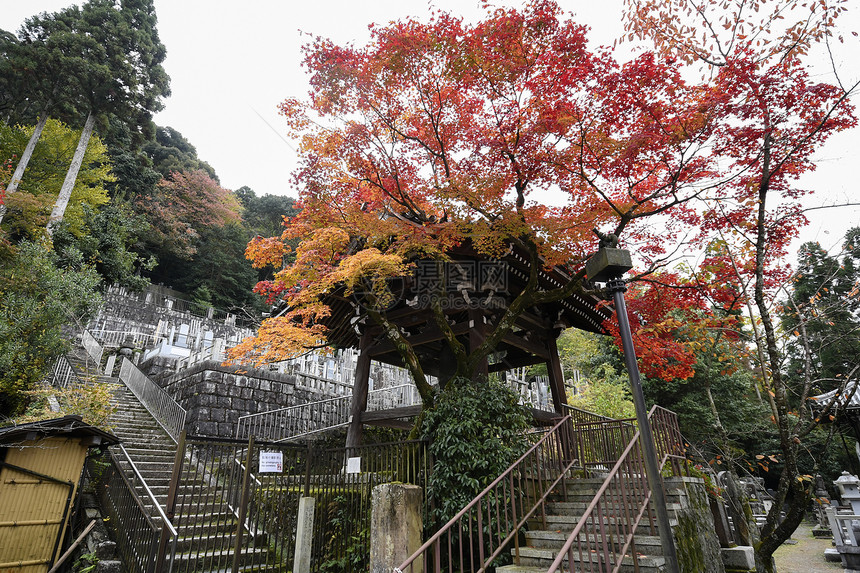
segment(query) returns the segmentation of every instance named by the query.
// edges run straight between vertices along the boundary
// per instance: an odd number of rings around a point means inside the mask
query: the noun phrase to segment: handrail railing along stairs
[[[574,436],[570,415],[561,419],[515,462],[442,527],[397,569],[405,573],[413,571],[483,571],[513,544],[515,556],[519,554],[519,531],[535,514],[546,525],[546,503],[550,496],[558,487],[566,495],[566,480],[571,479],[569,473],[578,463],[571,457]]]
[[[605,422],[590,422],[577,425],[577,443],[584,468],[588,473],[588,467],[602,468],[608,459],[600,460],[602,452],[606,452],[607,439],[613,440],[612,434],[622,436],[632,428],[635,432],[625,446],[553,562],[546,573],[565,571],[618,572],[625,563],[625,558],[638,569],[635,553],[634,535],[643,518],[647,520],[651,535],[655,534],[655,519],[649,508],[651,493],[648,485],[639,430],[632,424],[620,425],[630,421],[619,421],[617,429],[607,435]],[[659,459],[658,464],[661,469],[670,461],[676,475],[680,475],[683,456],[683,443],[675,413],[655,405],[648,414]]]
[[[177,531],[166,514],[122,444],[108,449],[112,471],[107,482],[102,484],[104,500],[118,533],[120,549],[131,571],[136,573],[171,572],[175,558],[178,536]],[[130,475],[123,467],[123,462],[131,469]],[[121,482],[125,487],[118,487]],[[138,495],[143,490],[144,496]]]
[[[547,573],[563,570],[598,572],[618,571],[624,563],[625,556],[635,551],[633,536],[642,519],[646,519],[653,535],[656,525],[648,507],[650,496],[635,420],[617,420],[580,411],[574,413],[579,422],[573,425],[569,414],[527,452],[438,531],[397,569],[405,573],[419,570],[415,561],[423,559],[423,571],[484,572],[510,545],[515,564],[520,564],[519,530],[540,510],[542,525],[546,527],[546,504],[548,496],[559,491],[567,499],[566,481],[576,480],[567,476],[572,469],[581,470],[585,475],[609,472]],[[649,414],[662,469],[668,461],[679,475],[683,456],[683,443],[674,412],[655,406]],[[535,452],[548,442],[555,448],[552,460],[560,462],[549,475],[550,463],[533,475],[532,491],[535,501],[531,509],[525,509],[523,476],[532,468]],[[486,531],[487,524],[492,524],[493,531]]]
[[[243,416],[238,419],[235,437],[239,439],[247,439],[253,434],[256,440],[278,442],[296,439],[348,425],[351,395],[345,395]],[[374,403],[392,394],[399,394],[397,401],[398,407],[421,404],[416,387],[410,383],[368,392],[368,404],[371,408]]]
[[[123,382],[168,434],[174,442],[178,443],[179,436],[185,427],[186,411],[163,389],[141,372],[128,358],[124,357],[121,366],[119,379]]]
[[[135,573],[151,573],[159,571],[171,572],[176,548],[177,532],[121,443],[107,449],[113,471],[101,484],[104,505],[112,511],[115,527],[123,529],[118,536],[118,545]],[[84,384],[66,357],[61,355],[53,370],[52,385],[63,388]],[[84,331],[82,342],[87,352],[94,360],[102,356],[103,349],[88,331]],[[131,469],[132,479],[123,470],[118,452]],[[157,514],[161,521],[159,526],[152,514]],[[141,490],[145,495],[146,501],[140,495]]]

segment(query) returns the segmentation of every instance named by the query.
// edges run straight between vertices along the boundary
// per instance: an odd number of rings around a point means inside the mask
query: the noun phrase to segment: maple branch
[[[815,135],[823,129],[827,120],[836,110],[860,85],[860,81],[857,81],[847,92],[843,93],[837,101],[828,109],[823,118],[819,120],[812,130],[811,130],[792,147],[788,151],[782,159],[776,163],[775,167],[771,169],[771,174],[778,172],[787,161],[794,156],[797,151]]]
[[[432,409],[435,398],[434,390],[427,380],[419,359],[413,347],[396,325],[392,324],[383,314],[366,305],[365,310],[372,320],[383,329],[384,333],[391,341],[403,360],[406,368],[412,376],[424,404],[424,409]]]
[[[802,208],[800,212],[805,212],[824,209],[835,208],[839,208],[853,206],[860,206],[860,203],[848,202],[847,203],[843,203],[831,205],[824,205]]]

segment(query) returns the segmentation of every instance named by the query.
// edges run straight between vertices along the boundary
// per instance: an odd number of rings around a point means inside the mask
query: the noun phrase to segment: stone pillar
[[[374,487],[372,492],[370,542],[370,573],[391,573],[422,545],[423,526],[422,521],[422,490],[419,486],[396,483],[388,483]],[[419,558],[412,565],[410,573],[423,573],[423,559]]]
[[[309,573],[311,562],[313,534],[314,512],[315,497],[301,497],[299,502],[293,573]]]

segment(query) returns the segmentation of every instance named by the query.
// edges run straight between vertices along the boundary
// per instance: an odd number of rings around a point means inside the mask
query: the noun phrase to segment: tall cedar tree
[[[812,391],[816,393],[832,390],[842,385],[846,379],[854,379],[860,368],[860,228],[854,227],[846,233],[842,251],[832,256],[816,242],[803,244],[799,252],[798,268],[791,282],[789,296],[782,304],[780,316],[785,332],[791,335],[786,353],[788,361],[787,374],[795,385],[812,384]]]
[[[799,4],[790,0],[728,0],[711,4],[682,0],[626,0],[626,27],[630,36],[653,41],[659,53],[702,70],[712,86],[724,94],[716,112],[726,120],[714,132],[714,152],[722,156],[728,180],[720,195],[706,196],[699,244],[710,249],[706,274],[720,278],[721,286],[730,281],[741,296],[731,302],[735,309],[747,309],[755,335],[757,363],[780,444],[783,466],[776,497],[756,547],[758,568],[773,572],[773,552],[791,535],[803,517],[811,492],[811,483],[799,472],[798,455],[817,423],[806,407],[793,412],[779,344],[774,302],[780,288],[791,275],[785,263],[786,250],[805,220],[798,200],[805,192],[797,185],[798,176],[815,168],[812,154],[832,132],[854,126],[853,107],[846,101],[851,90],[810,80],[802,61],[814,43],[836,34],[834,26],[846,3],[842,0]],[[800,386],[797,398],[802,405],[810,394],[809,382]],[[699,279],[704,288],[714,283]],[[785,518],[780,520],[780,512],[787,506]]]
[[[97,120],[106,126],[111,117],[118,118],[134,132],[151,123],[151,114],[162,107],[161,98],[169,95],[169,79],[161,65],[167,53],[157,34],[155,9],[151,0],[124,0],[118,5],[111,0],[92,0],[81,7],[74,6],[55,13],[45,13],[29,18],[21,28],[17,44],[10,39],[2,44],[16,56],[1,69],[17,78],[29,74],[34,76],[31,98],[42,103],[39,124],[53,111],[68,121],[86,118],[78,146],[51,216],[51,226],[61,220],[77,175],[77,170]],[[27,158],[26,153],[20,161],[12,182],[22,178]],[[38,139],[38,128],[31,140],[31,148]]]

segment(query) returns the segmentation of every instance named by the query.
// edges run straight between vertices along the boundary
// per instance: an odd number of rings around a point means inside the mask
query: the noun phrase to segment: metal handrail
[[[132,472],[144,490],[152,505],[156,509],[159,516],[162,519],[170,534],[175,538],[178,532],[171,523],[164,510],[153,493],[127,451],[122,444],[118,444],[110,448],[111,455],[117,449],[121,451],[124,459],[131,468]]]
[[[59,388],[65,388],[73,382],[81,382],[66,356],[60,356],[55,362],[51,378],[51,384]]]
[[[156,335],[137,331],[111,330],[97,329],[88,331],[95,340],[104,346],[113,347],[119,347],[130,337],[136,346],[144,346],[150,344],[156,343]]]
[[[424,557],[424,571],[430,570],[427,565],[430,557],[427,553],[432,546],[437,571],[442,570],[443,535],[447,537],[448,561],[448,570],[454,571],[454,553],[458,553],[461,564],[464,558],[472,560],[477,554],[480,565],[478,571],[482,571],[514,542],[517,560],[519,556],[519,531],[540,508],[542,522],[546,523],[545,502],[560,483],[566,496],[566,476],[578,461],[570,458],[572,423],[569,415],[561,419],[530,448],[442,527],[426,542],[395,570],[406,572],[419,557]],[[500,532],[500,520],[504,519],[506,526],[505,536],[493,550],[491,534],[489,547],[485,549],[483,540],[484,526],[491,526],[496,517],[496,530]],[[495,500],[496,515],[491,515],[492,507],[487,508],[487,523],[483,522],[485,512],[480,503],[498,490],[503,494]],[[529,509],[525,509],[528,496],[523,494],[523,480],[529,477],[533,480],[535,500]],[[462,543],[456,552],[457,541],[462,542],[464,535],[481,537],[477,543],[477,548],[471,545],[464,550]],[[458,540],[452,539],[452,533],[455,527]],[[477,507],[476,518],[473,524],[472,513]],[[499,499],[503,500],[500,509]]]
[[[170,551],[163,554],[167,560],[167,573],[171,573],[175,558],[178,535],[176,530],[161,511],[163,521],[160,527],[153,518],[132,482],[122,469],[115,453],[109,448],[108,453],[112,470],[111,475],[118,479],[119,483],[104,482],[99,489],[105,497],[102,501],[109,511],[113,511],[111,522],[116,529],[118,546],[129,569],[138,573],[147,573],[166,570],[158,567],[162,540],[168,541],[164,534],[167,533],[172,539]],[[134,477],[145,485],[140,475],[123,450],[127,460],[131,463]],[[160,510],[160,506],[151,494],[151,490],[146,489],[155,507]]]
[[[584,423],[607,422],[617,421],[616,419],[585,410],[577,407],[566,404],[562,404],[563,408],[569,412],[573,420],[574,424]]]
[[[162,553],[161,549],[164,544],[170,543],[170,552],[165,554],[167,558],[167,573],[171,573],[175,556],[178,537],[178,533],[132,459],[121,443],[108,449],[115,466],[120,467],[115,457],[114,450],[119,449],[124,459],[129,465],[135,478],[145,492],[152,506],[162,521],[161,532],[158,542],[159,546],[155,554],[157,559]],[[137,501],[139,506],[145,510],[145,505],[138,495],[133,483],[129,481],[123,472],[122,477],[130,487],[130,491]]]
[[[100,364],[104,351],[102,347],[92,334],[88,330],[84,330],[82,334],[82,344],[89,355],[94,361],[97,368]]]
[[[285,441],[344,426],[349,423],[349,407],[352,396],[340,396],[243,416],[238,419],[235,437],[239,439],[245,439],[253,433],[256,439],[268,441]],[[372,405],[375,398],[399,389],[414,388],[414,385],[404,384],[397,386],[375,390],[368,392],[368,404]],[[304,426],[301,431],[297,431],[300,424]],[[314,414],[318,414],[317,419],[313,418]],[[413,398],[418,397],[416,392]],[[308,415],[302,416],[306,411]],[[317,425],[312,427],[315,421]]]
[[[646,483],[644,460],[639,441],[640,433],[638,428],[616,461],[546,573],[556,573],[567,557],[569,570],[573,571],[575,556],[572,546],[577,542],[580,565],[585,561],[599,570],[617,572],[622,566],[624,557],[632,545],[635,532],[647,512],[652,494]],[[673,412],[654,405],[648,415],[654,430],[656,446],[661,450],[660,469],[671,459],[675,468],[675,460],[680,457],[673,450],[681,445],[671,439],[681,435],[677,427],[677,417]],[[590,524],[598,526],[601,534],[595,551],[591,550],[589,541],[580,539],[583,529]],[[609,512],[613,512],[613,502],[623,511],[615,515],[614,527],[607,524],[605,502]],[[648,518],[653,534],[654,528],[653,519],[649,514]],[[612,485],[619,487],[615,494],[609,493]],[[588,438],[584,433],[580,428],[580,438]],[[579,440],[584,452],[586,447],[584,441]],[[614,544],[608,537],[616,539]],[[611,527],[611,532],[604,531]]]
[[[185,427],[186,411],[163,389],[141,372],[131,361],[124,357],[121,368],[119,378],[132,392],[168,434],[174,442],[178,443],[179,436]]]

